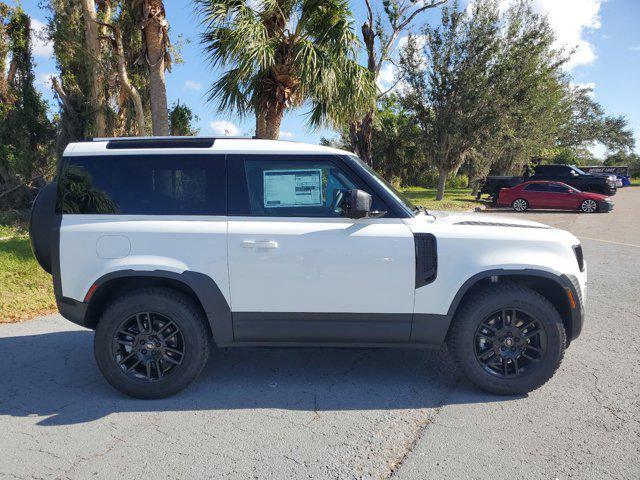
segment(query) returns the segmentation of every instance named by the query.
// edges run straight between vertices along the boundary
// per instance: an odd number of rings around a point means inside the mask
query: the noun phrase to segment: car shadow
[[[173,397],[160,400],[138,400],[127,397],[110,387],[103,378],[94,361],[92,349],[93,332],[87,331],[69,331],[27,336],[0,338],[0,376],[3,386],[0,396],[0,414],[17,417],[36,416],[40,426],[70,425],[93,421],[117,412],[146,412],[251,409],[287,409],[313,412],[343,410],[410,409],[437,408],[446,404],[506,401],[516,398],[495,396],[481,392],[461,377],[445,350],[397,349],[245,348],[214,349],[207,366],[193,386]]]

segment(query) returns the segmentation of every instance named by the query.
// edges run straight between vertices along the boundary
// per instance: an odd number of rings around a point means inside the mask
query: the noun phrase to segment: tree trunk
[[[146,135],[146,129],[144,111],[140,95],[138,91],[129,79],[126,68],[124,51],[122,41],[122,36],[120,31],[117,27],[112,27],[114,32],[115,53],[116,53],[118,69],[118,75],[120,82],[131,98],[133,102],[134,106],[136,121],[138,128],[138,133],[141,137]]]
[[[106,134],[106,119],[104,111],[103,85],[102,76],[100,70],[100,62],[101,56],[99,40],[99,28],[97,22],[97,17],[94,0],[82,0],[81,2],[85,27],[85,37],[86,49],[89,55],[91,64],[90,68],[91,72],[91,97],[90,101],[94,115],[94,135],[98,137],[104,137]]]
[[[166,63],[168,40],[167,30],[168,26],[166,19],[164,6],[162,0],[150,0],[142,6],[146,14],[143,18],[146,59],[149,71],[150,98],[153,132],[153,136],[169,136],[168,106],[167,101],[165,75],[165,68],[170,67]]]
[[[256,125],[255,136],[258,138],[265,138],[266,132],[266,117],[264,112],[265,111],[261,110],[256,112]]]
[[[277,140],[279,136],[280,127],[284,112],[284,105],[280,105],[277,103],[273,103],[268,106],[265,116],[265,121],[264,136],[261,136],[261,138]]]
[[[472,188],[472,196],[477,196],[479,189],[480,184],[480,180],[478,179],[474,179],[473,182],[470,181]]]
[[[17,59],[12,58],[11,62],[10,63],[7,75],[7,79],[6,81],[7,85],[12,85],[15,78],[15,75],[17,71],[18,64]]]
[[[350,127],[350,137],[352,149],[360,158],[363,162],[372,167],[373,160],[372,153],[372,144],[373,122],[376,111],[375,108],[371,108],[362,119],[355,121]],[[369,21],[364,23],[361,28],[367,56],[367,68],[375,78],[379,70],[379,66],[376,58],[375,41],[375,33],[373,25],[373,17],[370,15]]]
[[[373,162],[372,147],[372,143],[373,121],[375,112],[372,108],[361,120],[357,121],[350,126],[350,138],[353,150],[360,158],[364,162],[371,167]]]
[[[439,176],[438,180],[437,189],[436,199],[437,201],[441,201],[443,199],[445,191],[447,175],[448,172],[444,169],[443,168],[439,168]]]

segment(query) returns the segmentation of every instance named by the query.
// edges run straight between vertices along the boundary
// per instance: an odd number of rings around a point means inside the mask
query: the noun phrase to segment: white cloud
[[[393,83],[395,79],[396,73],[396,68],[392,63],[388,62],[381,68],[376,82],[379,89],[383,91],[388,89]]]
[[[566,67],[572,69],[579,66],[592,64],[597,58],[594,46],[585,38],[585,34],[601,28],[600,11],[603,0],[533,0],[532,4],[534,11],[546,15],[551,26],[557,35],[557,47],[564,47],[569,50],[576,49]],[[504,9],[513,0],[502,0],[501,4]]]
[[[282,138],[287,138],[289,139],[294,137],[295,135],[295,134],[289,131],[285,131],[281,130],[279,132],[279,137]]]
[[[418,34],[413,34],[414,41],[416,42],[418,49],[422,49],[426,45],[427,39],[426,35]],[[401,50],[405,48],[407,44],[409,35],[401,37],[398,41],[398,48]]]
[[[33,55],[37,57],[50,58],[53,56],[53,44],[46,36],[46,24],[32,17],[31,22],[31,35]]]
[[[636,51],[640,51],[640,45],[638,45],[630,47],[630,50]]]
[[[36,78],[36,84],[44,89],[51,89],[52,87],[52,79],[57,75],[54,73],[49,73],[51,72],[47,73],[39,73]]]
[[[571,82],[571,86],[575,88],[584,89],[586,88],[591,90],[589,94],[589,96],[593,98],[595,97],[595,93],[594,91],[596,86],[595,82],[587,82],[583,83],[577,82],[578,83]]]
[[[184,86],[186,89],[190,90],[197,91],[202,89],[202,84],[203,83],[192,80],[186,80]]]
[[[240,135],[241,132],[239,127],[237,127],[234,123],[227,121],[221,120],[210,122],[210,127],[215,135],[225,135],[235,136]]]

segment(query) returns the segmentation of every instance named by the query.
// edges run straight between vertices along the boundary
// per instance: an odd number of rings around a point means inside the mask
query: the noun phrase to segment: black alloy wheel
[[[163,315],[151,312],[142,312],[125,319],[115,333],[112,346],[114,360],[127,376],[149,382],[155,382],[172,373],[176,366],[180,365],[185,355],[185,344],[182,332],[174,321]]]
[[[211,342],[211,334],[207,327],[206,318],[196,302],[181,292],[164,287],[147,287],[127,293],[115,299],[104,311],[98,323],[94,340],[94,353],[98,366],[108,382],[123,393],[138,398],[151,399],[167,397],[183,390],[195,380],[207,363]]]
[[[561,363],[566,346],[566,333],[563,321],[553,304],[539,293],[523,285],[506,281],[484,286],[466,298],[457,310],[447,337],[447,345],[458,366],[469,380],[484,390],[498,395],[518,395],[525,394],[540,387],[551,378]]]
[[[500,378],[515,377],[525,373],[544,358],[547,340],[544,325],[530,314],[518,309],[507,309],[491,313],[478,327],[475,337],[475,350],[476,358],[480,364],[487,372]]]

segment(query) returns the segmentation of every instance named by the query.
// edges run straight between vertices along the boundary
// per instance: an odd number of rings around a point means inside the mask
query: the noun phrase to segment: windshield
[[[588,175],[585,172],[575,166],[572,166],[572,169],[578,173],[582,175]]]
[[[396,189],[389,183],[385,179],[381,177],[368,165],[356,156],[351,157],[358,162],[362,167],[370,173],[380,186],[381,186],[392,196],[398,201],[414,212],[418,212],[422,209],[413,204],[404,194],[400,192]]]

